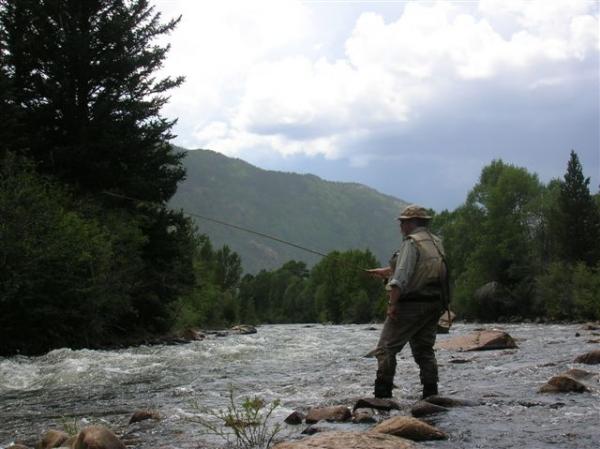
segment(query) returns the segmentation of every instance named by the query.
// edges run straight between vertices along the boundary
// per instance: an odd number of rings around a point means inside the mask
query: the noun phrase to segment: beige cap
[[[424,207],[415,204],[411,204],[403,210],[397,220],[407,220],[415,218],[428,219],[432,218]]]

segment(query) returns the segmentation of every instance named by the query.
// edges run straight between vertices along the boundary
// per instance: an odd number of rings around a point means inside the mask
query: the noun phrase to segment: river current
[[[259,327],[257,334],[216,337],[177,346],[150,346],[108,351],[57,349],[43,356],[0,358],[0,449],[20,440],[32,444],[45,429],[63,427],[67,422],[81,426],[91,423],[103,423],[120,434],[128,434],[130,446],[141,449],[162,449],[214,447],[219,441],[203,435],[203,428],[188,419],[197,412],[193,404],[214,409],[226,406],[231,387],[239,398],[257,395],[267,401],[281,400],[281,406],[274,412],[273,421],[281,422],[290,412],[316,406],[346,404],[351,408],[357,398],[371,396],[376,360],[362,357],[376,344],[381,326],[274,325]],[[586,393],[541,394],[536,391],[551,377],[574,367],[597,373],[598,367],[572,363],[576,356],[598,348],[596,332],[583,330],[581,325],[552,325],[530,324],[493,325],[455,324],[449,336],[465,334],[479,327],[503,329],[516,339],[519,349],[476,352],[455,352],[437,349],[441,395],[478,401],[479,406],[455,408],[427,420],[450,435],[449,440],[423,443],[427,447],[443,449],[466,448],[510,448],[595,449],[600,447],[600,385]],[[418,371],[407,347],[399,356],[394,396],[406,410],[420,397]],[[127,422],[136,409],[155,409],[161,414],[161,421],[146,421],[128,427]],[[347,430],[368,429],[364,424],[325,424],[329,428]],[[287,426],[284,431],[296,438],[306,426]],[[439,335],[438,340],[447,339],[449,335]]]

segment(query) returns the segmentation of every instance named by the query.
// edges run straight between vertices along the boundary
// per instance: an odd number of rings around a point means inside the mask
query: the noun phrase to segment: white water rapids
[[[281,404],[273,419],[280,422],[295,409],[305,410],[312,406],[345,404],[351,407],[358,397],[370,396],[377,362],[362,357],[376,344],[381,326],[358,325],[332,326],[277,325],[259,327],[257,334],[212,338],[183,345],[142,347],[108,351],[58,349],[43,356],[0,358],[0,449],[15,441],[35,442],[42,431],[63,426],[66,422],[103,423],[119,433],[133,436],[133,447],[141,449],[166,449],[208,447],[217,443],[213,440],[206,440],[200,427],[186,419],[194,412],[193,403],[212,408],[225,406],[232,385],[239,397],[258,396],[268,401],[279,399]],[[428,447],[443,449],[466,448],[510,448],[595,449],[600,447],[600,386],[587,393],[540,394],[536,391],[551,377],[574,367],[597,373],[599,367],[572,363],[576,356],[598,348],[592,331],[582,330],[582,325],[496,324],[516,339],[519,349],[458,353],[439,349],[440,395],[479,401],[480,406],[456,408],[427,420],[450,435],[449,440],[424,443]],[[421,396],[417,369],[407,347],[399,356],[394,396],[406,410]],[[135,409],[158,409],[161,421],[147,421],[128,427],[127,422]],[[452,328],[450,336],[467,333],[483,325],[457,324]],[[326,424],[329,428],[368,429],[368,425]],[[286,428],[296,438],[306,425]]]

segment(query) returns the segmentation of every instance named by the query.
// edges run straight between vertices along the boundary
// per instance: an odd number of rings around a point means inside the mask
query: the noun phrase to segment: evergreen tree
[[[167,100],[166,92],[182,83],[182,78],[156,79],[156,72],[163,63],[168,47],[153,44],[157,38],[173,30],[179,19],[161,23],[159,13],[155,13],[147,0],[18,0],[0,0],[0,48],[2,52],[2,66],[0,72],[8,75],[14,104],[19,105],[20,118],[14,140],[6,143],[11,149],[33,158],[42,172],[56,176],[91,194],[107,190],[151,201],[164,202],[174,194],[177,183],[185,174],[180,162],[181,157],[168,142],[172,136],[170,132],[174,122],[160,116],[160,110]]]
[[[568,262],[574,263],[581,260],[592,267],[600,261],[600,211],[589,189],[590,178],[584,178],[583,170],[577,155],[572,149],[563,183],[561,183],[558,201],[557,225],[556,226],[559,237],[562,258]]]
[[[0,0],[0,108],[2,155],[8,151],[33,160],[37,171],[66,185],[76,198],[69,206],[108,229],[114,226],[114,217],[121,217],[122,246],[136,249],[126,254],[135,270],[135,282],[127,285],[128,302],[132,307],[127,334],[166,331],[173,317],[170,304],[194,285],[194,240],[192,223],[180,213],[169,210],[166,205],[184,176],[182,157],[169,142],[174,121],[162,117],[159,112],[168,99],[167,92],[182,83],[182,78],[156,77],[170,46],[156,44],[156,40],[173,30],[179,19],[164,22],[147,0]],[[106,195],[106,191],[142,200],[138,201]]]

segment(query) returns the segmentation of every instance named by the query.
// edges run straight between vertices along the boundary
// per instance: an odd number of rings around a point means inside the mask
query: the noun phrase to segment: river
[[[43,430],[68,424],[103,423],[121,434],[127,432],[131,446],[140,449],[162,449],[214,447],[217,441],[205,436],[201,427],[188,418],[195,413],[194,403],[211,409],[225,406],[232,386],[238,397],[256,395],[268,401],[281,400],[281,405],[274,414],[274,420],[280,422],[293,410],[323,405],[346,404],[351,407],[358,397],[371,395],[376,362],[363,357],[376,343],[381,325],[310,325],[259,326],[257,334],[218,337],[176,346],[151,346],[108,351],[57,349],[43,356],[0,358],[0,449],[19,439],[32,444]],[[450,435],[449,440],[424,443],[428,447],[443,449],[464,448],[510,448],[595,449],[600,447],[600,387],[583,394],[540,394],[536,392],[550,377],[575,367],[598,373],[598,367],[573,364],[574,357],[599,347],[590,341],[599,338],[579,325],[512,324],[508,325],[476,325],[459,323],[452,328],[450,336],[468,333],[478,327],[503,329],[516,339],[519,349],[461,353],[437,350],[440,369],[440,395],[480,401],[480,406],[456,408],[428,420]],[[394,396],[403,407],[408,407],[419,398],[418,371],[406,347],[399,357]],[[127,426],[128,419],[136,409],[157,409],[163,419]],[[367,425],[345,424],[326,424],[341,429],[366,429]],[[294,437],[307,426],[285,428]]]

